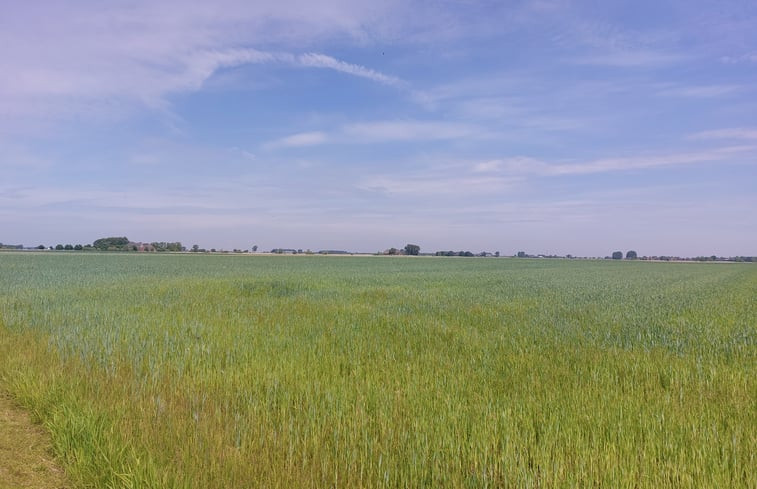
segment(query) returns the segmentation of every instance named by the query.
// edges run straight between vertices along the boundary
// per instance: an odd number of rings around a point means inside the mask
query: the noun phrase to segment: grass
[[[757,419],[757,268],[751,265],[674,264],[500,259],[271,257],[166,255],[2,254],[0,262],[0,383],[47,428],[74,484],[87,487],[756,487]]]

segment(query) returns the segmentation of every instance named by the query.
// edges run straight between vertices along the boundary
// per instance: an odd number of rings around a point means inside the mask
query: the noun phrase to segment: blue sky
[[[756,255],[757,246],[757,3],[750,1],[581,1],[477,2],[241,1],[21,2],[0,0],[0,242],[26,244],[89,243],[103,236],[124,235],[136,241],[178,241],[210,248],[336,248],[371,252],[415,242],[425,251],[455,249],[604,256],[616,250],[636,249],[640,255]]]

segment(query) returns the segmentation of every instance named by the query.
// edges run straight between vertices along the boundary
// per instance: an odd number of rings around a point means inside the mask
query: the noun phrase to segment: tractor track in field
[[[0,391],[0,489],[17,489],[28,488],[51,489],[62,489],[72,487],[66,479],[64,471],[56,461],[52,453],[52,446],[49,434],[41,427],[33,422],[29,414],[14,403],[8,395]]]

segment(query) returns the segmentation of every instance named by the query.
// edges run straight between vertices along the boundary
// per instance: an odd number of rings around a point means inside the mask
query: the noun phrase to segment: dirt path
[[[58,489],[70,487],[65,478],[63,471],[55,462],[51,452],[51,445],[49,435],[40,427],[32,423],[28,414],[19,408],[0,391],[0,489],[38,488],[43,489]]]

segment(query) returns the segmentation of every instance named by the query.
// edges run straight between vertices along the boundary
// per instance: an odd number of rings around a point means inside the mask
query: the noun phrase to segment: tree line
[[[95,240],[92,244],[58,244],[54,246],[49,246],[50,250],[63,251],[111,251],[134,252],[172,252],[187,251],[181,242],[153,242],[149,243],[141,242],[134,242],[125,237],[107,237]],[[39,245],[35,248],[41,250],[48,249],[45,245]]]

